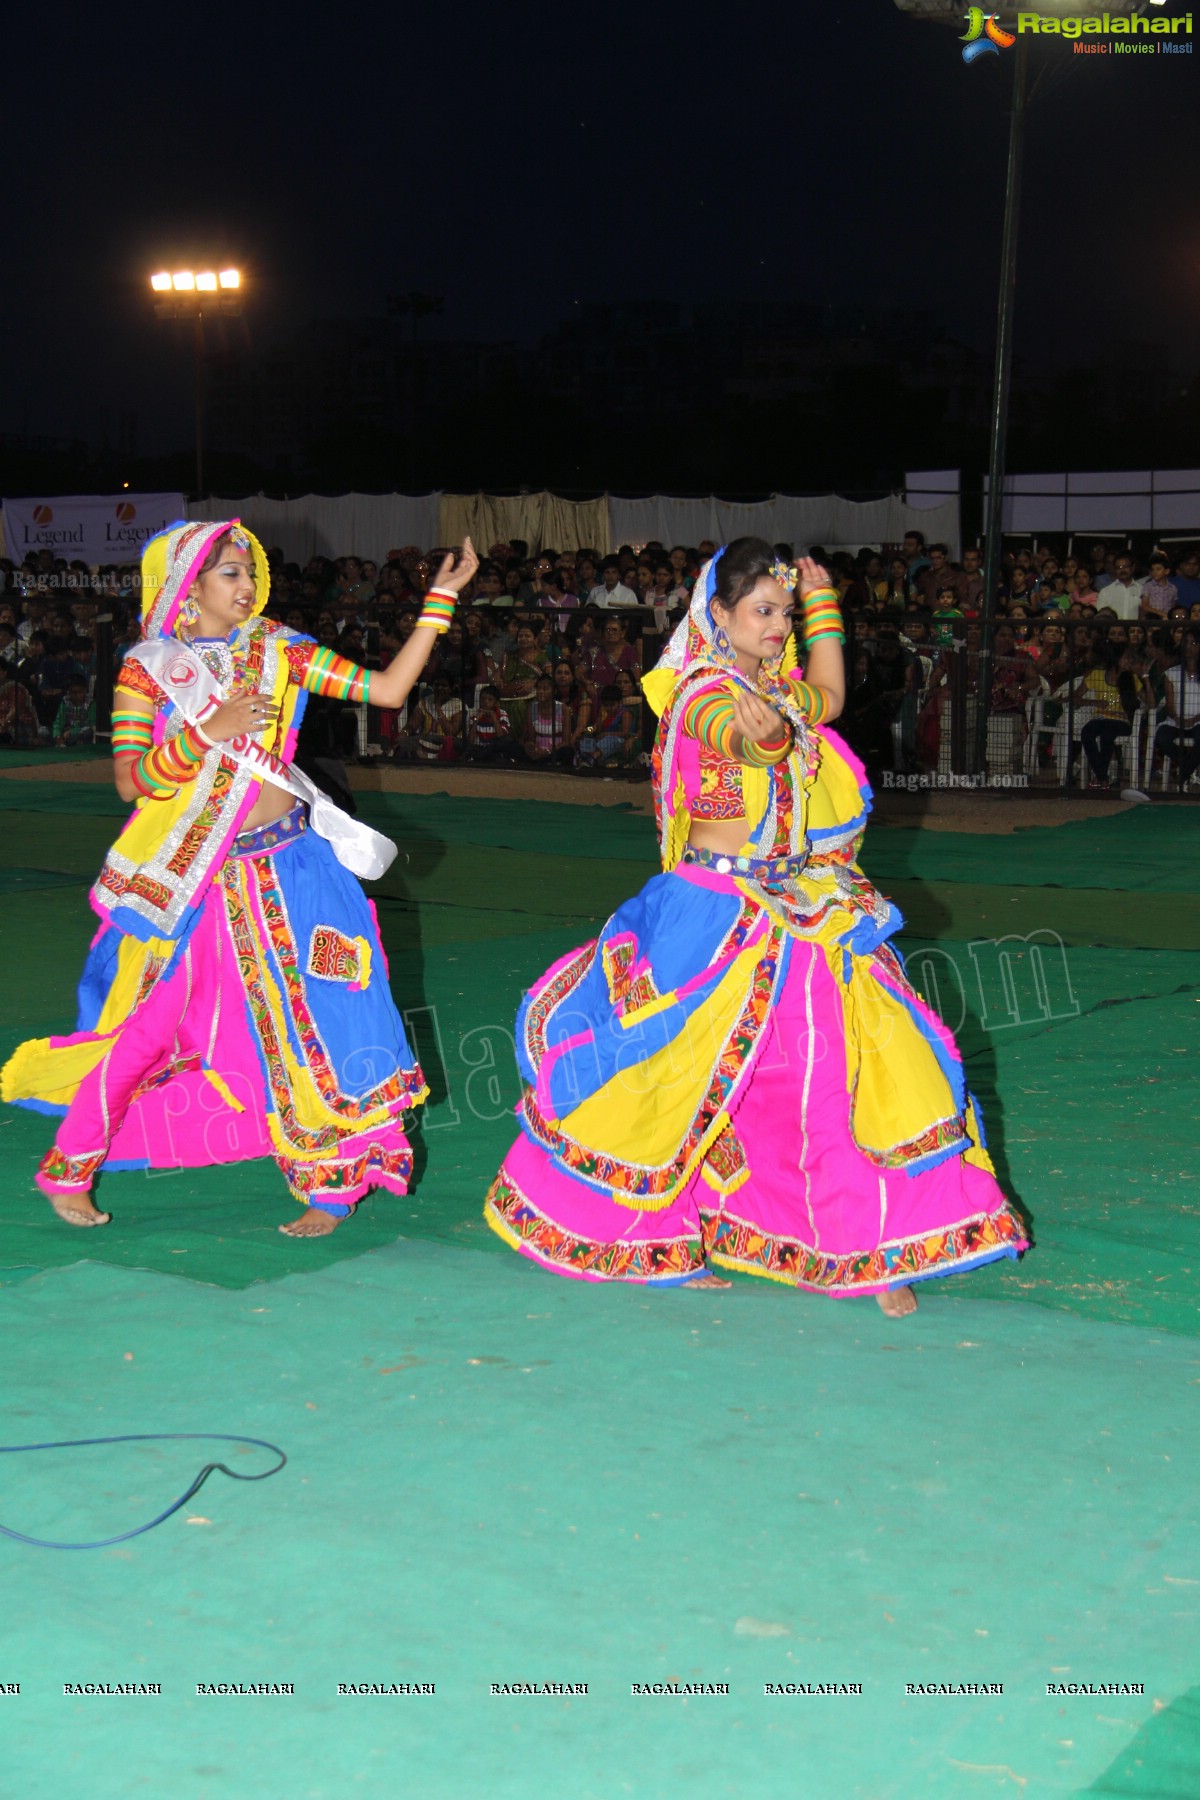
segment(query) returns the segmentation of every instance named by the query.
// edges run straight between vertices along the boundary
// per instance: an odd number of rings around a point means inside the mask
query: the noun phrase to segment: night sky
[[[418,288],[447,296],[438,335],[535,338],[586,299],[800,297],[930,307],[951,333],[986,348],[993,330],[1010,59],[963,64],[954,31],[904,19],[888,1],[721,6],[614,0],[606,6],[460,4],[358,9],[227,6],[20,9],[5,21],[6,327],[0,374],[0,431],[101,438],[121,407],[137,408],[142,449],[189,439],[189,372],[182,344],[150,314],[145,279],[157,267],[238,261],[251,280],[244,330],[264,344],[315,317],[380,315],[386,293]],[[1160,342],[1182,376],[1196,374],[1195,321],[1200,310],[1200,190],[1195,177],[1200,58],[1083,59],[1052,39],[1034,52],[1045,79],[1029,117],[1022,229],[1017,351],[1049,366],[1086,360],[1114,337]]]

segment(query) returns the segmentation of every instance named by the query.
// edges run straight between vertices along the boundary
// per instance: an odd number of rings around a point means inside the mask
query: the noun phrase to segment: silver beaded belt
[[[240,858],[268,853],[296,839],[308,829],[308,810],[304,802],[298,802],[288,813],[275,820],[241,832],[234,837],[229,853]]]
[[[760,883],[786,881],[801,874],[808,860],[806,853],[774,858],[756,858],[745,855],[730,855],[688,845],[683,852],[680,861],[709,869],[719,874],[742,876]]]

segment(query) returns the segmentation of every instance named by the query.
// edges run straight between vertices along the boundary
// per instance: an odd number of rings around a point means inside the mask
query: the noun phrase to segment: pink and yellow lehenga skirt
[[[562,1275],[666,1284],[687,1281],[712,1264],[839,1296],[869,1294],[1016,1255],[1028,1246],[1023,1226],[998,1187],[952,1034],[912,988],[887,939],[902,921],[856,869],[848,875],[815,857],[779,907],[729,874],[687,864],[655,877],[608,921],[600,937],[558,961],[525,997],[516,1030],[518,1061],[527,1087],[518,1110],[521,1128],[486,1199],[486,1221],[517,1251]]]
[[[86,1192],[100,1170],[196,1167],[273,1156],[296,1200],[341,1216],[372,1187],[405,1193],[413,1164],[403,1116],[428,1093],[392,998],[373,905],[298,806],[285,818],[236,837],[183,942],[138,941],[106,923],[93,941],[80,984],[78,1031],[21,1045],[3,1071],[3,1099],[61,1117],[54,1145],[41,1164],[37,1183],[50,1193]]]

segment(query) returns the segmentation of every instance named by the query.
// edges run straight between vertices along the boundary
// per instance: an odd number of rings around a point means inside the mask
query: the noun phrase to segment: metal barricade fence
[[[1012,629],[999,620],[988,696],[979,693],[979,629],[974,621],[933,622],[939,637],[932,642],[906,635],[901,619],[858,614],[847,617],[847,698],[837,727],[882,785],[972,785],[1086,792],[1113,789],[1200,798],[1200,676],[1171,661],[1176,654],[1200,657],[1172,644],[1147,643],[1127,654],[1130,623],[1067,622],[1060,642],[1040,647],[1037,656],[1003,634]],[[987,709],[985,768],[976,771],[971,764],[980,703]]]

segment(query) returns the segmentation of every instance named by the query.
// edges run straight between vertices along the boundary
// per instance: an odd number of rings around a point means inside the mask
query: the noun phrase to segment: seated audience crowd
[[[805,547],[831,569],[847,624],[847,705],[838,727],[875,776],[946,772],[961,767],[982,697],[987,710],[988,775],[1024,774],[1031,780],[1125,786],[1138,762],[1185,785],[1200,767],[1200,550],[1155,548],[1140,562],[1122,541],[1062,555],[1046,544],[1005,554],[996,596],[988,692],[980,695],[984,574],[982,550],[969,545],[959,559],[913,530],[900,546],[847,552]],[[623,546],[615,555],[547,549],[535,554],[516,542],[492,545],[448,633],[440,639],[421,685],[400,715],[326,701],[310,703],[305,735],[312,754],[428,762],[473,761],[601,773],[647,771],[652,730],[638,685],[680,615],[711,544]],[[110,683],[140,626],[137,565],[88,569],[41,552],[19,567],[0,559],[0,745],[67,747],[90,743],[96,733],[96,686]],[[408,546],[377,563],[352,555],[312,559],[302,568],[273,548],[270,615],[367,667],[385,664],[412,631],[440,551]],[[794,562],[793,546],[779,544],[780,558]]]

